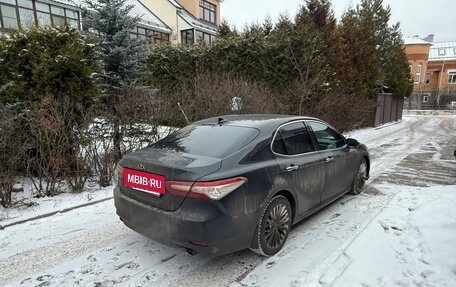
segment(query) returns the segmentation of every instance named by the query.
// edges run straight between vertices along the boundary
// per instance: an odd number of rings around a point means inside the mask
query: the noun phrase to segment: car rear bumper
[[[172,246],[179,246],[191,249],[198,252],[221,255],[251,247],[252,240],[254,235],[258,216],[257,213],[245,214],[241,216],[231,216],[219,202],[197,199],[191,199],[187,198],[179,208],[175,211],[166,211],[153,207],[131,198],[121,193],[117,186],[114,190],[114,197],[116,212],[124,223],[125,225],[139,233],[158,242]]]

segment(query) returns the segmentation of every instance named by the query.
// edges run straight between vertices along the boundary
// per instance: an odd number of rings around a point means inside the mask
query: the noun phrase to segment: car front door
[[[317,141],[321,156],[324,158],[326,174],[326,180],[323,191],[321,195],[321,202],[331,200],[347,190],[349,188],[352,181],[351,173],[347,165],[349,153],[349,149],[344,138],[339,133],[329,126],[324,123],[317,121],[307,121],[306,123],[309,125]]]
[[[297,213],[301,214],[312,209],[320,204],[321,193],[324,187],[326,173],[325,170],[325,162],[320,153],[315,152],[316,143],[312,139],[307,128],[302,121],[296,121],[281,126],[276,132],[273,141],[272,148],[276,161],[280,167],[283,177],[291,186],[297,195]]]

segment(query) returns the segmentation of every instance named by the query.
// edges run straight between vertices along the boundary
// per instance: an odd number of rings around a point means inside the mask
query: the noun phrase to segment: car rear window
[[[150,146],[154,148],[172,150],[198,155],[219,158],[223,158],[237,151],[252,141],[260,132],[254,128],[236,126],[220,125],[189,125],[155,143]]]

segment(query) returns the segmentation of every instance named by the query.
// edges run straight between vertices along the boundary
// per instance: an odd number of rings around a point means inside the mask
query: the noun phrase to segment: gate
[[[404,101],[402,97],[395,96],[390,93],[379,93],[377,96],[377,104],[375,122],[376,127],[383,124],[390,122],[397,121],[402,119],[402,113]]]

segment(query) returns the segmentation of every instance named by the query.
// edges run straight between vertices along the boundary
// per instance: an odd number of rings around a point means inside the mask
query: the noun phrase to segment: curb
[[[52,216],[57,214],[58,213],[66,213],[73,210],[80,208],[97,204],[102,202],[107,201],[113,198],[113,196],[109,196],[111,197],[104,198],[97,200],[78,205],[51,212],[50,212],[25,219],[3,225],[0,224],[0,230],[2,230],[8,227],[21,224],[32,221]]]

